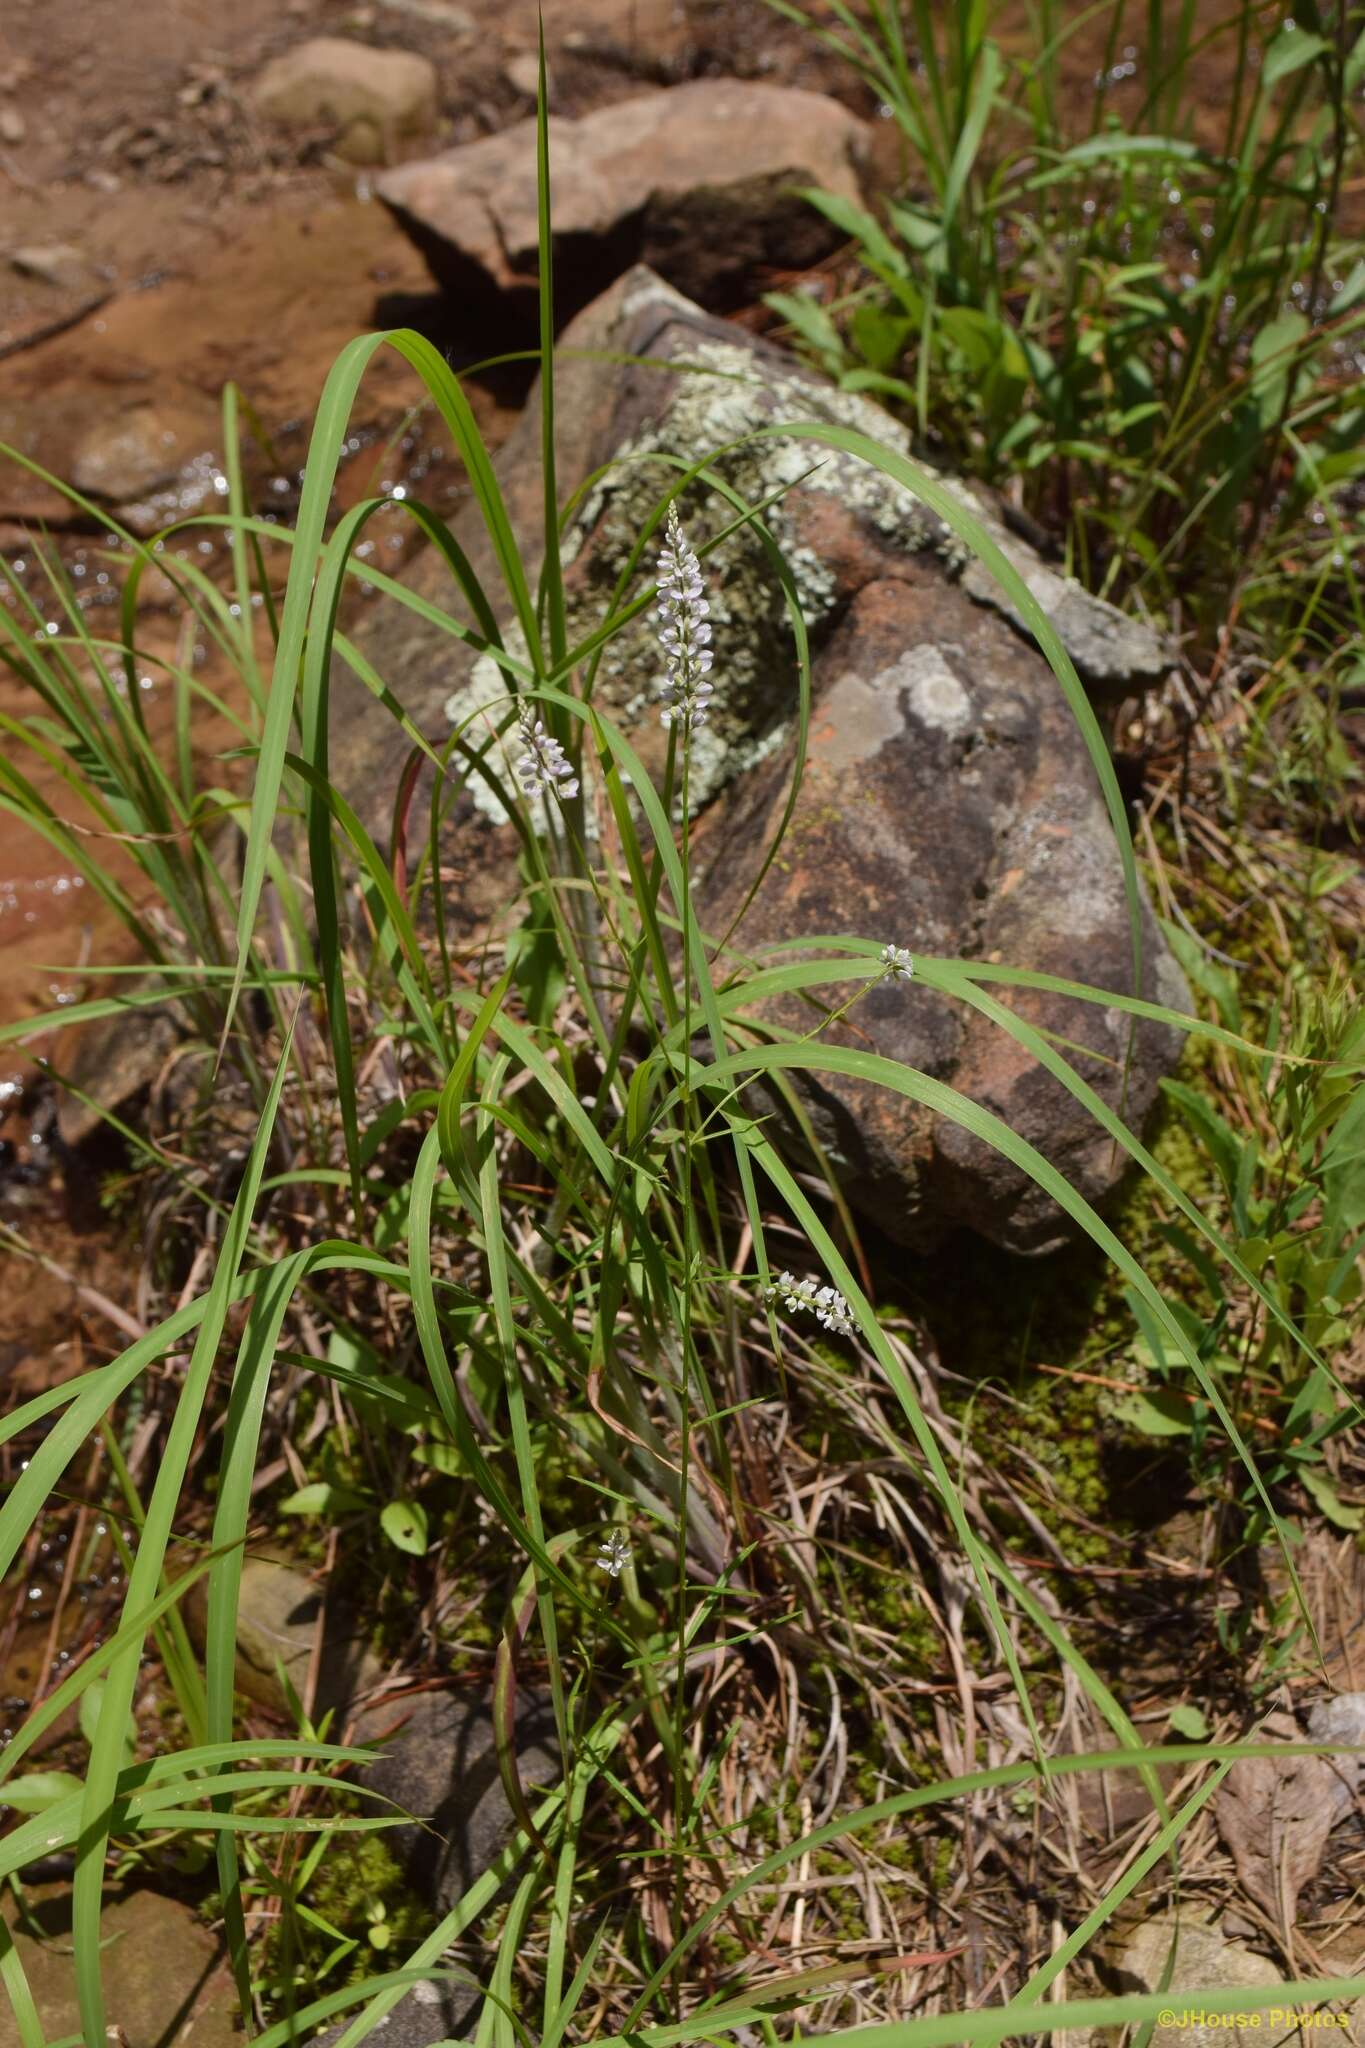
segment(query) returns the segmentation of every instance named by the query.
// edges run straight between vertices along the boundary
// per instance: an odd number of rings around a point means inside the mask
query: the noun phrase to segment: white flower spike
[[[660,714],[664,725],[676,724],[685,737],[705,724],[714,687],[707,677],[714,659],[710,648],[712,629],[706,621],[709,612],[697,557],[686,541],[674,502],[669,504],[666,528],[667,540],[658,557],[659,639],[667,661],[667,677],[662,690],[667,705]]]
[[[888,978],[908,981],[913,978],[914,968],[912,956],[907,949],[888,944],[882,950],[880,957],[883,967],[883,973]]]
[[[809,1278],[798,1279],[785,1269],[767,1289],[767,1299],[782,1299],[789,1312],[811,1311],[822,1325],[835,1334],[853,1335],[855,1328],[846,1298],[829,1284],[817,1288],[815,1281]]]
[[[599,1552],[595,1560],[596,1565],[614,1579],[618,1578],[631,1558],[631,1548],[623,1532],[615,1527],[601,1540]]]
[[[515,763],[515,771],[525,794],[530,797],[552,793],[562,800],[578,794],[579,782],[559,742],[547,733],[543,721],[536,717],[530,706],[523,702],[518,706],[518,726],[525,748]]]

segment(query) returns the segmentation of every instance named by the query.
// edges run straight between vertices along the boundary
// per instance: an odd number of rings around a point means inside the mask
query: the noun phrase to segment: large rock
[[[328,130],[335,151],[353,163],[387,162],[398,139],[426,132],[435,120],[438,76],[430,60],[413,53],[371,47],[339,37],[323,36],[307,40],[267,64],[255,86],[252,101],[259,115],[277,126],[299,130]]]
[[[237,2027],[237,2001],[221,1947],[191,1907],[146,1889],[107,1899],[101,1919],[101,1969],[111,2041],[120,2040],[129,2048],[229,2048],[243,2039]],[[79,2038],[80,2023],[71,1935],[71,1896],[65,1888],[36,1887],[27,1889],[27,1904],[42,1938],[38,1939],[6,1912],[47,2039]],[[20,2037],[6,2002],[0,2017],[0,2048],[18,2048]]]
[[[751,296],[762,275],[774,268],[806,268],[843,239],[795,190],[810,184],[856,200],[868,149],[867,125],[835,101],[804,90],[721,78],[643,94],[576,120],[550,118],[557,307],[561,317],[582,307],[635,260],[647,262],[680,288],[710,306],[730,306]],[[538,261],[536,123],[530,118],[500,133],[388,172],[375,190],[422,249],[437,281],[467,304],[513,328],[535,330]]]
[[[486,1698],[465,1698],[441,1691],[378,1704],[361,1716],[356,1739],[370,1741],[388,1737],[384,1751],[364,1775],[369,1787],[413,1817],[413,1824],[386,1830],[385,1841],[404,1861],[410,1886],[442,1912],[448,1911],[499,1855],[515,1829],[495,1756],[490,1706]],[[405,1992],[383,2023],[383,2048],[431,2048],[469,2030],[483,2002],[481,1993],[463,1977],[437,1972]],[[533,1693],[521,1697],[516,1721],[519,1768],[531,1807],[536,1805],[534,1787],[552,1785],[561,1775],[548,1697]],[[349,2018],[317,2037],[314,2048],[329,2048],[344,2033]]]
[[[385,1743],[363,1777],[367,1786],[413,1819],[384,1833],[387,1845],[403,1861],[410,1886],[442,1912],[448,1911],[496,1858],[513,1832],[513,1818],[503,1787],[496,1754],[489,1700],[441,1690],[380,1702],[359,1717],[357,1741]],[[516,1726],[520,1775],[532,1808],[536,1802],[533,1787],[554,1785],[561,1774],[548,1698],[532,1692],[519,1699]]]
[[[817,698],[805,771],[784,847],[736,935],[743,950],[785,946],[805,935],[846,932],[938,956],[971,954],[1117,990],[1131,986],[1131,946],[1117,846],[1082,743],[1065,702],[1039,656],[925,556],[862,584],[816,659]],[[955,1221],[1021,1253],[1051,1249],[1059,1240],[1059,1211],[1022,1170],[952,1120],[870,1083],[833,1076],[803,1083],[814,1131],[848,1199],[898,1241],[925,1246]],[[952,1084],[1035,1145],[1092,1201],[1107,1194],[1116,1173],[1113,1142],[1028,1053],[977,1013],[892,979],[860,998],[848,1022],[821,1033],[822,1043],[869,1049]],[[789,741],[707,818],[701,835],[703,923],[717,934],[730,929],[780,824],[794,769]],[[1129,1028],[1123,1013],[1020,990],[1011,1007],[1035,1026],[1096,1049],[1080,1070],[1116,1107]],[[1167,1032],[1140,1030],[1127,1086],[1130,1115],[1144,1117],[1173,1052]],[[1155,926],[1144,912],[1148,994],[1182,1000]],[[765,1021],[799,1038],[817,1021],[806,1002],[794,995],[764,1005]]]
[[[677,467],[724,448],[715,468],[753,505],[778,495],[765,517],[789,564],[812,641],[816,700],[808,777],[782,858],[736,937],[741,948],[839,930],[931,953],[994,958],[1119,991],[1130,987],[1130,947],[1119,860],[1089,760],[1054,677],[1004,597],[938,516],[861,459],[763,430],[801,419],[851,426],[905,454],[908,437],[884,413],[691,305],[645,270],[631,272],[567,331],[558,376],[561,490],[595,477],[566,535],[567,593],[574,632],[599,623],[631,547]],[[715,713],[694,748],[693,791],[699,807],[734,790],[700,834],[706,922],[723,931],[784,796],[793,742],[797,674],[785,602],[761,543],[744,531],[731,536],[707,563],[717,656]],[[842,1080],[806,1090],[818,1132],[855,1201],[896,1239],[918,1244],[961,1222],[1020,1252],[1059,1242],[1059,1212],[991,1151],[925,1111]],[[974,1094],[1036,1144],[1093,1199],[1112,1188],[1122,1160],[1063,1090],[995,1029],[918,987],[882,986],[858,1005],[856,1038]],[[1010,552],[1092,688],[1108,696],[1145,688],[1166,665],[1157,637],[1059,575],[1010,533],[986,496],[957,485],[957,494]],[[389,606],[361,635],[365,651],[420,726],[431,733],[504,695],[499,670],[414,615]],[[446,911],[456,929],[494,914],[508,895],[514,837],[486,788],[474,783],[456,804]],[[376,829],[384,829],[407,744],[395,726],[377,726],[372,699],[342,682],[333,719],[334,766]],[[661,662],[646,615],[610,643],[595,680],[596,701],[630,732],[646,766],[658,772],[667,742],[657,714]],[[1083,1071],[1110,1102],[1120,1100],[1127,1025],[1116,1012],[1018,992],[1015,1004],[1033,1023],[1096,1049]],[[533,403],[497,459],[509,512],[531,574],[539,565],[539,422]],[[1125,1094],[1129,1121],[1140,1124],[1175,1050],[1169,1033],[1143,1028]],[[1184,1007],[1183,985],[1146,910],[1144,994]],[[433,551],[406,574],[424,599],[451,604],[449,571]],[[694,486],[684,508],[695,539],[729,521],[732,513]],[[498,582],[477,513],[454,528],[490,589]],[[803,1033],[813,1014],[794,1005],[773,1015]]]

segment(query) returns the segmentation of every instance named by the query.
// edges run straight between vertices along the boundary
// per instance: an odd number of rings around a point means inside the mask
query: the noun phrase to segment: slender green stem
[[[690,954],[690,789],[691,729],[686,717],[682,720],[681,839],[683,1004],[682,1075],[681,1094],[684,1169],[681,1207],[683,1227],[682,1317],[680,1333],[680,1435],[677,1537],[675,1555],[677,1594],[674,1705],[673,1814],[674,1879],[672,1909],[672,1936],[675,1947],[683,1933],[686,1889],[686,1854],[684,1836],[687,1820],[686,1715],[688,1501],[692,1444],[690,1362],[693,1277],[698,1255],[693,1198],[694,1107],[691,1087],[692,965]],[[675,1998],[681,1994],[674,1979]]]

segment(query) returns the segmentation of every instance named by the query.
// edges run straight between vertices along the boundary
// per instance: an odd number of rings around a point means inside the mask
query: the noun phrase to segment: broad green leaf
[[[801,196],[851,239],[859,242],[869,262],[893,275],[902,275],[905,270],[904,257],[875,218],[864,209],[845,197],[817,188],[809,187],[801,189]]]
[[[922,211],[900,202],[891,202],[888,207],[889,215],[908,246],[918,253],[926,252],[942,241],[944,230],[941,217]]]
[[[1106,160],[1125,161],[1135,158],[1162,160],[1198,160],[1203,153],[1194,143],[1179,138],[1155,135],[1104,132],[1084,139],[1065,151],[1059,160],[1060,166],[1072,166]],[[1048,182],[1049,174],[1045,174],[1034,183]]]
[[[1161,1082],[1162,1093],[1180,1109],[1183,1117],[1202,1141],[1210,1154],[1229,1197],[1237,1190],[1245,1141],[1234,1132],[1204,1094],[1182,1082],[1166,1079]]]
[[[1273,428],[1288,401],[1292,385],[1296,381],[1302,347],[1311,330],[1306,316],[1291,308],[1260,329],[1251,345],[1249,391],[1263,431]]]
[[[884,373],[900,360],[915,330],[915,324],[905,315],[896,313],[884,306],[868,304],[857,308],[850,322],[850,335],[854,348],[874,370]]]
[[[380,1517],[381,1527],[388,1540],[400,1550],[412,1555],[423,1556],[428,1546],[428,1522],[425,1509],[419,1503],[407,1500],[398,1500],[385,1505]]]
[[[777,291],[764,294],[764,303],[780,315],[819,354],[835,364],[845,357],[844,343],[838,328],[822,306],[805,294],[794,294]]]
[[[315,1481],[307,1484],[290,1495],[279,1504],[279,1513],[308,1517],[342,1513],[357,1510],[369,1505],[365,1497],[348,1488],[325,1481]]]
[[[67,1771],[53,1770],[32,1773],[10,1781],[0,1791],[0,1802],[21,1813],[36,1814],[43,1813],[57,1802],[81,1791],[82,1781]]]
[[[1325,1518],[1335,1527],[1350,1531],[1358,1531],[1365,1527],[1365,1509],[1343,1503],[1326,1469],[1321,1465],[1295,1462],[1295,1473],[1309,1495]]]
[[[455,1444],[438,1440],[432,1440],[414,1447],[412,1454],[414,1461],[448,1476],[466,1478],[470,1477],[470,1468]]]
[[[1114,1400],[1112,1410],[1116,1418],[1146,1435],[1160,1438],[1183,1436],[1192,1433],[1191,1403],[1173,1390],[1135,1390]]]
[[[1220,1021],[1227,1030],[1237,1032],[1241,1027],[1240,997],[1238,979],[1235,971],[1213,960],[1204,946],[1180,925],[1166,919],[1158,919],[1164,935],[1185,977],[1214,1002]]]
[[[1365,1226],[1365,1086],[1358,1086],[1323,1147],[1319,1173],[1324,1197],[1324,1223],[1327,1242],[1333,1247]]]
[[[1331,45],[1322,37],[1287,21],[1265,48],[1261,75],[1263,87],[1270,90],[1283,79],[1318,57],[1330,53]]]

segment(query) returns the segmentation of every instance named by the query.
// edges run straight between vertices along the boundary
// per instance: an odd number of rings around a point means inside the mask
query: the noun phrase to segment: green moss
[[[722,1970],[737,1969],[749,1956],[749,1948],[735,1936],[723,1929],[711,1935],[710,1944],[713,1961]]]
[[[1110,1418],[1111,1396],[1097,1381],[1129,1377],[1136,1331],[1121,1277],[1089,1239],[1076,1242],[1049,1259],[1026,1262],[963,1236],[948,1243],[932,1260],[903,1259],[897,1273],[899,1297],[958,1377],[940,1387],[944,1404],[993,1466],[999,1462],[1022,1497],[1075,1563],[1100,1562],[1108,1555],[1108,1539],[1079,1525],[1078,1515],[1120,1536],[1130,1529],[1120,1480],[1122,1434]],[[1149,1174],[1133,1172],[1108,1213],[1113,1229],[1167,1299],[1199,1306],[1203,1285],[1183,1254],[1162,1233],[1174,1207]],[[1222,1196],[1209,1158],[1177,1110],[1162,1102],[1147,1141],[1162,1171],[1206,1214],[1219,1220]],[[1195,1085],[1210,1054],[1204,1048],[1187,1053],[1181,1076]],[[1036,1537],[1017,1522],[1012,1533],[1024,1550],[1037,1550]]]
[[[305,1889],[292,1902],[286,1894],[279,1912],[268,1919],[254,1963],[254,1973],[267,2007],[282,2006],[304,1980],[332,1990],[344,1983],[357,1982],[385,1968],[400,1967],[415,1945],[428,1934],[436,1919],[429,1906],[410,1892],[390,1848],[376,1835],[334,1835]],[[332,1936],[298,1910],[300,1904],[356,1945],[325,1978],[319,1974],[336,1946]],[[203,1908],[214,1918],[221,1912],[221,1900],[211,1894]],[[356,1803],[351,1795],[339,1790],[334,1796],[338,1809]]]
[[[417,1943],[433,1924],[433,1913],[408,1892],[401,1871],[389,1847],[376,1835],[346,1838],[333,1845],[319,1865],[309,1892],[309,1903],[342,1932],[362,1942],[353,1976],[360,1977],[375,1971],[377,1954],[395,1959]],[[388,1929],[388,1943],[379,1951],[370,1940],[370,1928],[380,1923]]]

